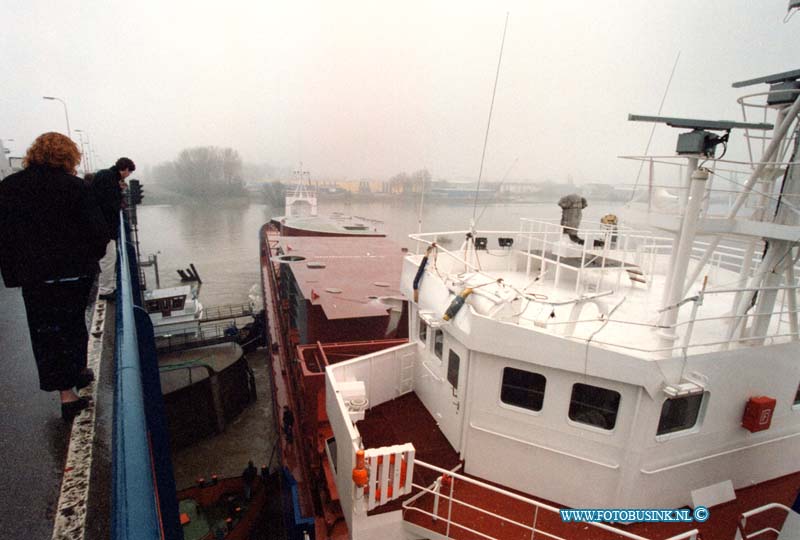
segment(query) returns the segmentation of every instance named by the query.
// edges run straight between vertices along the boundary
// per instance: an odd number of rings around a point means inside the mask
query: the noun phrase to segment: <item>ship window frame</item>
[[[543,410],[547,384],[547,377],[541,373],[522,369],[511,366],[505,366],[503,369],[500,387],[500,394],[498,398],[500,405],[506,408],[516,410],[530,414],[541,414]],[[533,392],[541,396],[541,401],[538,409],[532,408],[519,403],[503,400],[504,387],[511,386],[506,384],[506,370],[510,370],[540,377],[544,381],[540,390],[533,390]],[[529,392],[527,389],[523,391]]]
[[[437,360],[440,366],[442,364],[444,355],[445,344],[444,333],[441,328],[434,328],[433,337],[431,340],[432,342],[432,349],[433,355]],[[441,341],[437,343],[437,338],[441,337]],[[439,347],[437,350],[437,344]]]
[[[698,432],[702,423],[708,399],[707,392],[700,393],[687,396],[681,396],[666,398],[662,403],[659,415],[659,420],[656,429],[656,441],[662,441],[667,440],[682,435],[686,435]],[[682,399],[691,399],[699,397],[700,401],[697,407],[693,425],[671,431],[659,432],[664,412],[664,407],[668,401],[676,401]]]
[[[418,316],[419,323],[417,326],[417,338],[424,346],[427,345],[428,338],[430,326],[428,324],[423,318]],[[423,330],[422,332],[423,327],[425,330],[423,334]]]
[[[610,433],[614,431],[617,426],[622,398],[621,392],[608,388],[585,383],[576,382],[572,386],[572,390],[569,401],[568,418],[571,424],[578,426],[595,430],[602,433]],[[616,406],[613,412],[613,419],[611,427],[605,427],[601,425],[587,421],[581,420],[574,418],[579,414],[577,411],[573,412],[573,407],[575,403],[582,403],[588,406],[592,409],[601,409],[601,407],[587,404],[589,403],[576,401],[575,394],[578,386],[599,390],[605,392],[616,394]],[[581,398],[586,399],[582,395]]]
[[[460,373],[460,367],[461,359],[459,354],[450,347],[448,350],[448,357],[446,373],[446,379],[453,389],[454,392],[457,392]],[[453,359],[455,356],[455,369],[451,369],[454,363]]]
[[[337,464],[336,460],[338,459],[336,441],[336,437],[330,437],[325,440],[325,448],[328,460],[331,466],[334,475],[338,474],[337,473]]]

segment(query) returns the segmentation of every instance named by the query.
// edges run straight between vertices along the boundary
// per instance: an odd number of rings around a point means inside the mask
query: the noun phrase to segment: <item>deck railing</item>
[[[489,540],[499,539],[491,534],[498,520],[503,525],[535,538],[539,535],[556,540],[564,540],[568,537],[558,536],[552,528],[542,524],[544,515],[549,514],[561,520],[559,509],[555,507],[527,497],[494,486],[468,476],[441,468],[416,459],[413,466],[431,470],[440,475],[431,486],[424,486],[413,482],[412,487],[418,491],[403,503],[404,520],[420,528],[431,530],[438,536],[457,539],[462,533],[470,537],[477,536]],[[464,482],[480,490],[485,490],[487,498],[493,497],[496,504],[498,497],[528,506],[526,515],[531,516],[529,521],[522,522],[477,506],[459,498],[455,488],[456,482]],[[581,534],[592,538],[592,531],[598,536],[605,538],[622,538],[630,540],[648,540],[647,538],[603,523],[587,522],[581,524],[589,529]],[[458,513],[458,506],[480,515],[482,519],[475,520],[479,525],[482,521],[490,526],[477,529],[480,525],[469,526],[463,521],[458,521],[455,517]],[[696,529],[692,529],[664,540],[699,540],[699,531]],[[433,497],[433,511],[424,510],[419,504],[427,494]],[[418,520],[409,517],[413,514],[420,514],[432,518],[428,528]],[[501,509],[508,506],[505,504],[498,504]],[[445,511],[442,500],[446,506]]]
[[[672,239],[622,227],[574,230],[584,243],[570,242],[558,221],[523,219],[520,231],[479,231],[470,234],[476,237],[485,237],[490,246],[503,237],[514,238],[514,248],[477,250],[471,246],[453,247],[454,240],[464,238],[470,231],[417,234],[410,237],[423,245],[436,244],[435,262],[427,268],[456,283],[465,272],[486,278],[485,284],[493,283],[507,271],[516,271],[524,283],[503,282],[501,287],[512,289],[516,298],[549,307],[583,303],[599,297],[615,297],[621,304],[628,289],[651,289],[655,277],[662,274],[666,257],[672,252]],[[725,349],[745,343],[780,343],[800,338],[797,329],[800,312],[796,299],[798,287],[793,282],[777,287],[747,287],[744,282],[754,273],[761,260],[761,251],[723,244],[717,245],[705,270],[712,282],[718,282],[723,272],[730,272],[737,277],[739,286],[719,288],[695,286],[679,304],[666,309],[679,309],[691,303],[691,311],[674,324],[664,325],[655,322],[659,317],[658,304],[653,305],[649,319],[625,320],[621,315],[607,314],[603,319],[572,317],[568,319],[540,321],[536,325],[557,330],[564,338],[584,340],[590,335],[593,344],[639,353],[665,355],[718,348]],[[778,296],[774,309],[768,314],[752,310],[733,315],[703,310],[703,301],[710,296],[728,295],[732,306],[739,304],[743,296],[772,291]],[[665,335],[675,335],[673,344],[660,341],[631,346],[630,341],[618,342],[606,339],[599,331],[616,325],[647,326]],[[751,321],[767,315],[772,317],[769,327],[756,335],[749,335],[741,330]],[[721,324],[731,328],[725,338],[701,332],[700,328],[713,329]],[[709,246],[709,242],[695,241],[692,249],[693,259],[699,259]],[[473,292],[499,303],[503,300],[486,290],[477,289]],[[793,267],[793,275],[800,275],[800,264]],[[519,312],[517,323],[521,325],[525,317]]]
[[[129,242],[125,220],[120,216],[120,235],[118,243],[118,265],[116,311],[116,341],[115,350],[116,372],[114,403],[114,426],[112,456],[113,480],[112,507],[112,540],[162,539],[175,540],[183,537],[178,514],[178,506],[159,379],[152,325],[148,315],[141,306],[137,264],[133,245]]]
[[[737,525],[739,538],[743,540],[762,537],[771,538],[777,538],[781,531],[773,527],[765,527],[747,534],[747,522],[749,518],[774,510],[780,510],[786,512],[787,514],[792,512],[792,509],[782,504],[776,503],[770,503],[754,509],[753,509],[742,514]]]

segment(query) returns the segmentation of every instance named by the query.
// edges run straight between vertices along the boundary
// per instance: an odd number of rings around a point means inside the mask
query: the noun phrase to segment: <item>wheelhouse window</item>
[[[419,320],[418,337],[420,342],[425,343],[427,339],[427,334],[428,326],[426,322],[422,319]]]
[[[503,375],[501,391],[501,401],[506,404],[534,411],[539,411],[542,409],[546,383],[546,379],[543,375],[536,373],[509,367],[503,369]]]
[[[611,430],[615,427],[620,399],[619,392],[608,389],[580,383],[575,383],[573,387],[569,411],[569,417],[572,421],[585,424],[607,430]]]
[[[685,430],[694,427],[697,421],[702,403],[703,397],[703,393],[689,396],[678,397],[665,400],[662,407],[657,433],[657,435],[662,435]]]
[[[460,364],[460,356],[451,349],[448,356],[447,379],[453,388],[457,388],[458,384]]]
[[[434,353],[439,360],[442,360],[443,356],[443,348],[444,340],[443,331],[437,328],[434,333]]]

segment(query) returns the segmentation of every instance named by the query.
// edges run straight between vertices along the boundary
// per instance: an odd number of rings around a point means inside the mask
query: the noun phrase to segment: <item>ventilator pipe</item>
[[[457,296],[453,300],[447,309],[443,316],[443,320],[448,321],[454,318],[462,307],[465,302],[466,298],[473,292],[473,288],[466,288]]]
[[[413,284],[413,291],[414,302],[417,303],[418,301],[419,290],[419,286],[425,271],[429,255],[436,246],[435,242],[426,249],[426,252],[422,259],[419,267],[414,279]]]

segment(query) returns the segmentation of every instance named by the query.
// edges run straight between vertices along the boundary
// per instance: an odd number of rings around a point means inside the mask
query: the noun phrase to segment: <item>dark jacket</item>
[[[46,280],[93,275],[99,270],[98,261],[104,254],[108,238],[105,222],[92,194],[80,178],[52,168],[33,166],[9,176],[0,183],[0,271],[7,287],[15,287],[39,283]]]
[[[562,209],[561,225],[576,231],[580,226],[582,218],[582,210],[588,206],[586,199],[577,194],[572,194],[562,197],[557,203]]]
[[[109,240],[116,240],[119,233],[119,214],[122,202],[122,192],[118,184],[122,178],[116,166],[113,166],[108,169],[101,170],[96,173],[91,185],[92,190],[108,225],[108,235]]]

